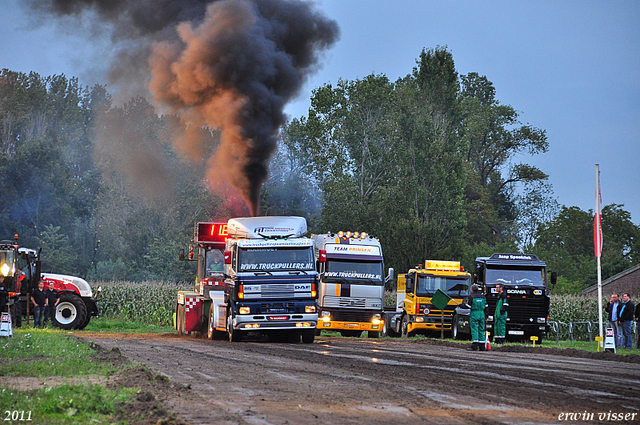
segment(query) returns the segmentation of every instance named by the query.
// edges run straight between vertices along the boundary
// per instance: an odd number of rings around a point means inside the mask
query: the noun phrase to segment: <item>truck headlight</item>
[[[316,306],[314,305],[307,305],[309,306],[305,306],[305,313],[315,313],[316,311]]]
[[[416,316],[418,317],[415,317],[415,322],[421,323],[419,322],[424,322],[424,317],[420,316]]]
[[[322,311],[321,314],[322,317],[328,317],[330,316],[330,312],[328,311]]]
[[[488,321],[492,321],[494,320],[494,316],[492,315],[488,315],[487,318]]]
[[[250,314],[250,307],[240,307],[239,310],[239,314]]]
[[[542,317],[538,317],[540,318],[537,318],[537,323],[546,323],[546,318]]]
[[[381,314],[375,314],[373,317],[372,322],[373,323],[371,324],[378,325],[383,322],[381,318]]]

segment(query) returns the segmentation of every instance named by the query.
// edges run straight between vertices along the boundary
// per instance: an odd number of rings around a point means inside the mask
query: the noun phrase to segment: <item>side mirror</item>
[[[321,263],[323,263],[327,261],[327,254],[326,250],[319,250],[318,261]]]
[[[395,276],[394,269],[395,268],[389,268],[387,277],[385,279],[385,283],[393,280]]]
[[[181,261],[185,261],[185,250],[183,249],[179,249],[179,253],[178,260]]]
[[[557,282],[557,273],[553,271],[550,275],[550,279],[551,285],[555,285]]]

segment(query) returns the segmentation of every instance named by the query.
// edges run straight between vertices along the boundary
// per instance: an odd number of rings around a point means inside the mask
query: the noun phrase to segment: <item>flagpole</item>
[[[595,164],[596,168],[596,207],[594,221],[595,219],[595,250],[597,261],[597,277],[598,299],[599,337],[603,338],[603,328],[602,305],[602,292],[601,269],[601,248],[602,244],[601,235],[601,216],[600,193],[599,164]],[[603,342],[602,338],[600,342],[602,347]]]

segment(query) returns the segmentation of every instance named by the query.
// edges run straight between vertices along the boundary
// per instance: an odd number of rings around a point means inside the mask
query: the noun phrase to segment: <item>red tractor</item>
[[[83,329],[89,323],[91,316],[97,316],[99,312],[95,297],[89,284],[83,279],[77,277],[46,273],[41,273],[40,250],[20,247],[17,242],[17,234],[14,241],[4,240],[0,241],[0,291],[6,299],[6,309],[11,313],[13,326],[20,327],[24,316],[33,311],[33,306],[30,301],[30,292],[38,287],[38,283],[42,278],[47,288],[50,282],[54,282],[54,289],[59,292],[60,301],[57,306],[54,318],[54,325],[63,329]]]

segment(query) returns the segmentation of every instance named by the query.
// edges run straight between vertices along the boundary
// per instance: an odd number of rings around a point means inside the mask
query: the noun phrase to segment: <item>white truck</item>
[[[338,331],[344,336],[358,337],[366,330],[370,338],[378,338],[385,329],[383,309],[385,282],[393,279],[393,269],[389,269],[388,277],[384,278],[384,265],[381,246],[379,240],[365,233],[342,232],[312,235],[319,274],[318,305],[319,310],[318,335],[324,330]]]
[[[178,292],[176,324],[179,333],[206,329],[208,338],[215,338],[226,335],[231,342],[241,341],[250,332],[259,332],[277,340],[310,343],[314,341],[318,317],[316,300],[317,296],[318,274],[315,268],[312,239],[303,236],[307,231],[306,219],[300,217],[271,216],[230,219],[227,223],[196,223],[195,241],[198,245],[199,266],[197,292]],[[210,238],[207,225],[225,229],[224,264],[221,271],[210,270],[217,267],[212,259],[221,241],[215,241]],[[221,233],[211,229],[212,234]],[[199,225],[203,232],[198,231]]]

